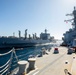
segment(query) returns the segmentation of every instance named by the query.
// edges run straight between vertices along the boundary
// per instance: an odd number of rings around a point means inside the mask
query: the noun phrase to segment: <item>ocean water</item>
[[[29,47],[29,48],[17,49],[15,50],[15,53],[12,54],[12,52],[6,55],[2,55],[2,54],[6,53],[11,50],[10,49],[0,50],[0,75],[1,75],[2,72],[4,72],[7,69],[9,68],[9,71],[11,71],[14,70],[15,68],[18,67],[18,64],[17,63],[18,61],[20,61],[20,60],[28,60],[29,56],[33,55],[33,56],[35,56],[41,53],[41,50],[44,47],[46,48],[46,51],[49,48],[53,47],[53,46],[59,46],[62,43],[62,41],[57,41],[57,43],[54,43],[49,45],[45,45],[45,46],[36,46],[36,47]],[[1,68],[1,66],[8,62],[7,61],[10,59],[12,60],[7,65],[10,65],[10,66],[7,66],[7,68],[5,68],[6,67],[6,65]],[[5,72],[4,74],[2,74],[2,75],[6,75],[8,71]],[[2,70],[3,68],[5,68],[5,70],[3,70],[3,71]],[[13,56],[11,57],[11,55]],[[10,63],[12,63],[10,64]],[[1,56],[2,55],[2,56]],[[11,58],[12,58],[12,59]],[[1,72],[2,71],[2,72]]]

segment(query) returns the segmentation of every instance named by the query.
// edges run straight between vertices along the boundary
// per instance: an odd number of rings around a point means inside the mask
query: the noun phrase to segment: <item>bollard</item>
[[[42,54],[45,55],[46,53],[46,51],[44,47],[40,50],[42,50]]]
[[[42,58],[43,54],[43,51],[41,49],[41,54],[40,54]]]
[[[36,58],[30,58],[28,59],[29,65],[29,70],[31,70],[35,69],[35,64]]]
[[[25,61],[20,61],[18,62],[19,68],[18,75],[25,75],[26,71],[25,71],[27,63],[29,62]]]
[[[50,53],[51,48],[49,48],[48,50]]]

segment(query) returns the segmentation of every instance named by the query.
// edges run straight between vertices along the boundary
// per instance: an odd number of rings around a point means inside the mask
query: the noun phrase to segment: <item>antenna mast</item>
[[[74,9],[72,13],[70,14],[66,14],[66,16],[73,16],[74,18],[68,20],[64,20],[64,22],[71,22],[72,24],[72,28],[75,29],[76,29],[76,9],[74,5]]]

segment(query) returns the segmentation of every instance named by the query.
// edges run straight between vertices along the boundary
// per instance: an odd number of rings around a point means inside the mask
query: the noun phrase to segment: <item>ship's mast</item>
[[[47,29],[45,29],[45,33],[47,33]]]
[[[15,37],[15,32],[13,32],[13,37]]]
[[[73,22],[76,30],[76,10],[74,6],[73,17],[74,15],[74,21]]]
[[[74,5],[74,9],[72,13],[70,14],[66,14],[66,16],[73,16],[74,18],[67,20],[64,21],[67,22],[68,21],[72,23],[73,29],[75,29],[76,31],[76,9]]]
[[[27,39],[27,28],[25,31],[25,39]]]
[[[19,29],[19,38],[21,38],[21,31]]]

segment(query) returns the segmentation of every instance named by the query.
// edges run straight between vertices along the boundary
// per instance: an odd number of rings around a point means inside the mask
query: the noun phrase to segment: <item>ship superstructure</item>
[[[67,32],[62,35],[65,37],[62,38],[63,42],[63,46],[64,45],[70,46],[68,45],[72,46],[73,42],[73,41],[76,37],[76,8],[74,6],[74,9],[72,13],[70,14],[65,15],[68,16],[73,16],[73,18],[69,20],[65,20],[65,22],[71,22],[72,26],[73,27],[68,30],[70,31],[65,31]]]

